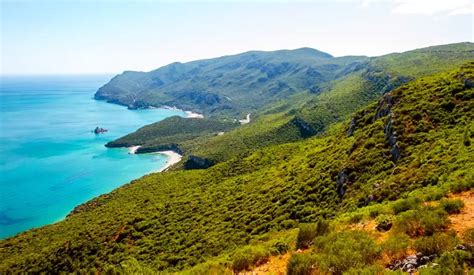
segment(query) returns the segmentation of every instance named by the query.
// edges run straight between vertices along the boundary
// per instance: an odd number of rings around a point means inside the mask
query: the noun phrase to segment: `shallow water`
[[[140,176],[158,170],[165,165],[166,157],[158,154],[138,155],[129,155],[127,149],[109,149],[103,146],[106,142],[131,132],[144,125],[175,115],[186,116],[183,112],[175,110],[155,109],[133,111],[121,106],[94,100],[93,95],[96,90],[110,79],[111,75],[89,76],[3,77],[0,84],[0,238],[8,237],[25,230],[61,220],[76,206],[96,196],[108,192]],[[110,131],[97,136],[91,132],[97,125]]]

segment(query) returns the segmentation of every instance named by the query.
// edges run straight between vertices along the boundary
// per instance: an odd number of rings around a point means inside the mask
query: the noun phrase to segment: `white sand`
[[[164,167],[158,170],[158,172],[161,172],[166,170],[171,166],[179,162],[182,158],[183,157],[179,154],[173,151],[169,150],[170,151],[164,151],[156,152],[159,154],[166,155],[168,158],[166,163]]]
[[[205,117],[201,114],[192,112],[193,111],[185,111],[178,108],[174,106],[173,107],[164,105],[160,108],[171,110],[181,111],[185,113],[187,118],[203,118]]]
[[[247,114],[246,118],[244,119],[239,120],[240,124],[243,124],[241,125],[245,124],[250,123],[250,114],[251,113]]]
[[[131,146],[133,147],[128,147],[129,152],[127,153],[131,154],[135,154],[139,147],[140,149],[140,146],[139,146]]]
[[[204,116],[202,114],[196,113],[189,111],[185,111],[185,112],[187,116],[187,118],[204,118]]]
[[[167,169],[171,166],[179,162],[182,158],[183,157],[179,154],[173,151],[169,150],[170,151],[162,151],[156,152],[154,153],[161,154],[167,156],[167,160],[165,166],[156,171],[158,172],[161,172],[166,170]],[[135,154],[138,148],[142,147],[140,146],[131,146],[133,147],[128,147],[129,153],[130,154]]]

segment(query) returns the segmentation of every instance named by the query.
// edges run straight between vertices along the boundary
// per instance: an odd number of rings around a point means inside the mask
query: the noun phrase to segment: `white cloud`
[[[473,2],[470,0],[393,0],[394,7],[392,10],[392,12],[400,14],[411,14],[432,15],[439,14],[450,15],[473,14]]]

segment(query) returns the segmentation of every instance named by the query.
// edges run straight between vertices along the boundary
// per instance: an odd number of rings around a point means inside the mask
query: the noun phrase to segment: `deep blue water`
[[[2,77],[0,84],[0,238],[4,238],[34,227],[40,226],[61,220],[76,206],[94,197],[112,190],[136,178],[159,169],[166,163],[166,157],[158,154],[138,155],[129,155],[127,149],[109,149],[103,146],[106,142],[131,132],[144,125],[175,115],[186,115],[180,111],[159,109],[133,111],[121,106],[93,100],[93,94],[98,88],[109,80],[111,76],[90,76]],[[91,132],[97,125],[110,131],[101,135],[96,135]]]

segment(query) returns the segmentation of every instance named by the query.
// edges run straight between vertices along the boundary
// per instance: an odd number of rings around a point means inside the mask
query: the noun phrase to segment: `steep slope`
[[[316,129],[322,130],[332,123],[345,118],[350,114],[386,93],[413,79],[456,68],[462,64],[474,60],[474,44],[466,42],[424,48],[400,53],[395,53],[371,58],[364,67],[330,83],[320,94],[307,102],[301,109],[297,110],[297,115],[309,123]]]
[[[264,108],[258,113],[252,115],[252,125],[246,125],[227,132],[221,136],[202,136],[187,140],[181,139],[175,142],[182,153],[196,157],[205,162],[205,167],[229,159],[238,155],[244,155],[253,150],[264,147],[269,145],[301,140],[313,135],[324,132],[332,123],[346,119],[350,114],[374,101],[382,95],[413,79],[436,72],[452,69],[470,60],[474,60],[474,43],[460,43],[431,47],[373,58],[368,61],[354,66],[338,75],[337,80],[321,83],[317,94],[305,91],[293,95],[283,100],[277,101]],[[151,148],[162,148],[168,146],[159,139],[148,141]],[[138,142],[130,139],[129,144]],[[189,159],[185,158],[184,163]]]
[[[205,137],[214,136],[234,128],[240,125],[236,122],[203,118],[183,118],[178,116],[174,116],[155,123],[145,126],[132,133],[106,144],[107,147],[119,147],[142,146],[136,151],[139,153],[153,152],[167,150],[173,150],[181,154],[183,153],[181,148],[177,144],[199,137]]]
[[[315,221],[322,217],[331,218],[366,205],[399,198],[408,192],[427,186],[438,188],[471,188],[474,181],[473,123],[474,97],[474,63],[470,63],[461,69],[421,79],[395,90],[367,108],[356,113],[352,120],[334,127],[324,135],[299,142],[269,147],[254,152],[243,158],[236,158],[219,164],[206,170],[179,171],[148,175],[107,195],[102,196],[79,207],[64,221],[29,231],[0,242],[0,271],[51,272],[81,270],[118,270],[129,272],[133,266],[148,271],[176,271],[188,268],[216,256],[231,252],[270,231],[295,227],[298,223]]]
[[[318,92],[318,85],[334,79],[367,59],[366,57],[347,57],[335,58],[328,54],[308,48],[293,50],[284,50],[269,52],[253,51],[235,55],[184,63],[174,63],[150,72],[126,72],[115,77],[97,91],[95,98],[128,106],[130,108],[142,108],[150,106],[175,106],[182,109],[198,111],[207,115],[224,115],[241,116],[261,108],[266,105],[300,92],[307,90]]]

